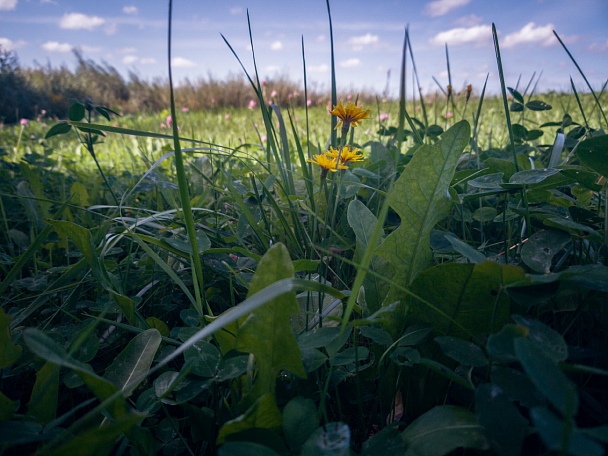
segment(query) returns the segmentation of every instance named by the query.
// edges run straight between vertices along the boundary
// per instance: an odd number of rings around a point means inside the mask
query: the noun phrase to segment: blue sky
[[[520,87],[526,85],[534,73],[542,75],[538,85],[539,89],[569,90],[569,75],[573,77],[577,88],[584,89],[584,82],[553,34],[553,29],[560,35],[595,88],[600,88],[608,76],[608,0],[438,0],[434,1],[392,0],[331,0],[338,86],[344,90],[371,89],[381,91],[387,85],[387,72],[392,72],[389,83],[391,94],[397,93],[404,30],[407,24],[423,91],[434,91],[437,87],[432,77],[447,86],[447,75],[444,43],[448,43],[453,87],[460,90],[470,83],[479,90],[489,72],[488,90],[497,92],[499,85],[490,24],[496,23],[507,84],[514,87],[521,75]],[[325,0],[208,0],[174,0],[173,67],[175,80],[207,78],[242,74],[240,66],[221,37],[225,36],[249,70],[253,69],[247,24],[247,9],[250,16],[258,68],[261,78],[283,75],[302,82],[302,40],[304,40],[308,83],[322,90],[329,88],[329,29]],[[167,77],[167,1],[119,0],[96,1],[56,0],[0,0],[0,46],[17,52],[21,66],[74,64],[73,47],[80,47],[86,58],[109,63],[126,76],[131,71],[146,79]]]

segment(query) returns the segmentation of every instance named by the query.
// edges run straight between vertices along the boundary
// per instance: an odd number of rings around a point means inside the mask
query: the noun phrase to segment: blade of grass
[[[198,287],[195,287],[196,297],[193,306],[200,316],[204,316],[202,301],[202,297],[199,291],[204,291],[204,280],[201,260],[197,245],[196,230],[192,213],[188,188],[188,182],[186,176],[183,156],[179,136],[178,122],[176,112],[173,86],[172,73],[171,53],[172,49],[171,43],[172,35],[172,0],[169,1],[168,24],[168,73],[170,96],[170,108],[172,119],[174,149],[175,153],[175,164],[180,198],[186,230],[193,254],[192,256],[195,279],[198,283]],[[206,309],[209,315],[213,315],[211,309],[205,299]]]
[[[605,122],[608,126],[608,121],[605,114],[603,110],[600,102],[595,92],[586,77],[584,73],[573,56],[570,52],[557,33],[553,29],[553,32],[556,37],[580,73],[592,94],[595,100],[596,104],[599,109]]]
[[[334,44],[332,20],[329,0],[326,0],[327,11],[328,15],[329,25],[330,40],[331,74],[331,102],[332,108],[337,105],[337,88],[335,70],[335,61]],[[330,145],[333,147],[337,147],[337,133],[336,129],[337,121],[337,116],[331,116],[331,122]]]
[[[397,137],[398,145],[395,157],[394,158],[394,165],[397,166],[399,156],[396,154],[401,152],[401,148],[404,128],[404,121],[407,120],[414,136],[414,138],[417,144],[423,144],[423,140],[406,109],[406,72],[407,50],[409,39],[408,29],[406,27],[404,34],[404,40],[402,54],[402,58],[400,78],[399,118],[399,121],[397,133]]]

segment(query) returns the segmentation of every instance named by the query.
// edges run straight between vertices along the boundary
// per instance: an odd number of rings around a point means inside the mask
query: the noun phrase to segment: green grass
[[[259,106],[269,93],[250,75],[257,108],[182,109],[174,101],[171,126],[166,111],[117,116],[93,103],[74,103],[60,123],[45,117],[0,130],[0,454],[64,454],[77,450],[84,454],[346,454],[349,450],[361,454],[450,454],[462,447],[469,454],[604,454],[606,418],[608,251],[606,242],[608,147],[602,104],[605,94],[551,93],[529,95],[520,88],[505,88],[504,97],[482,97],[483,88],[453,94],[449,101],[440,92],[415,103],[398,100],[367,103],[372,115],[356,128],[333,131],[325,102],[311,106]],[[360,148],[365,159],[338,173],[324,172],[306,159],[325,151],[333,135],[335,143]]]

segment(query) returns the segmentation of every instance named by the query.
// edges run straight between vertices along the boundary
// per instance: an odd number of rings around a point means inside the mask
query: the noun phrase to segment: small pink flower
[[[170,115],[166,117],[166,123],[169,128],[172,127],[172,118]]]
[[[230,115],[229,114],[225,114],[225,118],[226,120],[230,119]]]
[[[352,95],[350,94],[347,95],[347,100],[351,100],[352,99]]]
[[[383,122],[388,120],[389,116],[389,114],[387,113],[380,113],[379,118],[380,121]]]
[[[449,119],[453,117],[453,113],[450,111],[448,111],[445,116],[446,119]]]
[[[274,89],[271,93],[271,98],[273,98],[277,96],[277,91],[275,90]]]
[[[167,128],[166,124],[162,123],[161,122],[160,127],[161,129],[165,129]]]
[[[21,119],[20,120],[20,125],[24,127],[29,125],[29,120],[27,119],[23,118]]]
[[[264,142],[268,141],[267,140],[267,136],[266,135],[262,135],[264,136],[261,136],[261,140]]]
[[[251,99],[248,104],[248,109],[252,110],[256,108],[257,106],[257,102],[255,100]]]
[[[211,100],[212,105],[213,104],[217,103],[216,102],[216,101],[213,97]]]
[[[290,100],[293,96],[293,94],[291,93],[290,94],[289,92],[288,97]]]
[[[36,119],[37,122],[40,122],[41,121],[41,117],[39,115]]]
[[[306,104],[309,108],[312,104],[312,100],[308,99]]]
[[[47,111],[44,109],[41,110],[41,115],[44,115],[42,116],[46,115]]]
[[[189,109],[187,106],[183,106],[185,107],[182,107],[182,112],[186,113],[187,111],[188,113]]]
[[[262,85],[265,86],[267,85],[267,81],[266,80],[262,80]]]

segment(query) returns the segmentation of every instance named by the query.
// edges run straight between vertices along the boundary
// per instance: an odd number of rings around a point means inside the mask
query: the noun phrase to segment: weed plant
[[[71,99],[66,121],[54,122],[43,112],[37,120],[2,129],[0,221],[0,454],[186,454],[341,455],[550,454],[603,455],[607,441],[608,289],[607,209],[608,141],[602,91],[536,94],[533,85],[506,87],[497,36],[493,34],[503,96],[486,99],[484,87],[453,90],[452,82],[433,98],[420,96],[406,104],[404,85],[398,102],[341,100],[334,76],[330,107],[291,103],[282,105],[256,73],[245,72],[252,96],[248,108],[223,107],[201,112],[174,94],[169,70],[166,111],[120,116],[97,99]],[[411,52],[406,31],[402,60],[403,82]],[[310,97],[305,83],[301,99]]]

